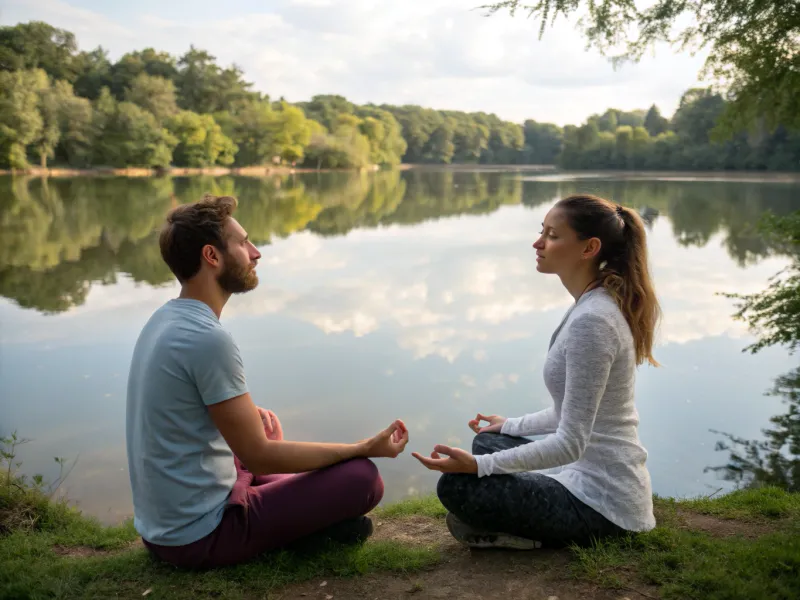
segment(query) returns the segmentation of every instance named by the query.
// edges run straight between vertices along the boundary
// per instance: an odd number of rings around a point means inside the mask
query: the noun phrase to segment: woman
[[[637,213],[597,197],[579,194],[559,201],[546,215],[539,239],[534,244],[538,272],[557,275],[575,301],[552,336],[544,368],[544,381],[554,401],[553,407],[517,418],[477,415],[468,425],[476,432],[471,453],[437,444],[430,458],[412,453],[425,467],[445,473],[438,483],[438,496],[449,512],[446,522],[455,538],[469,546],[525,549],[590,543],[594,539],[654,528],[650,475],[645,465],[647,453],[638,439],[638,415],[634,402],[635,368],[644,362],[658,366],[651,352],[660,310],[649,274],[644,226]],[[535,442],[522,436],[550,434]]]

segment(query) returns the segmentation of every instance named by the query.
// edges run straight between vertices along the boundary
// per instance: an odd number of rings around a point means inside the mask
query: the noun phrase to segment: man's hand
[[[445,473],[461,473],[476,474],[478,470],[477,462],[473,455],[459,448],[453,448],[443,445],[436,445],[430,457],[425,457],[415,452],[411,454],[416,458],[428,469]],[[448,458],[441,458],[443,454]]]
[[[281,424],[277,416],[274,412],[257,406],[257,409],[263,423],[268,440],[277,441],[283,440],[283,433]]]
[[[485,416],[479,413],[478,413],[475,419],[473,419],[468,422],[468,426],[477,434],[487,432],[500,432],[504,423],[505,423],[508,418],[497,415],[493,415]],[[485,421],[489,423],[489,425],[481,427],[480,422]]]
[[[370,458],[377,458],[382,457],[391,458],[395,458],[403,451],[409,440],[409,433],[403,421],[398,419],[384,430],[375,436],[359,443],[363,446],[363,456]]]

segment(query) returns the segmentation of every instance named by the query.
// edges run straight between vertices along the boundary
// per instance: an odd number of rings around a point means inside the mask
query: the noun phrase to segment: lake
[[[660,495],[693,496],[732,486],[704,468],[726,463],[727,453],[714,450],[720,430],[755,439],[781,407],[781,399],[765,395],[773,380],[797,365],[785,350],[774,348],[752,355],[742,351],[753,339],[745,325],[732,319],[735,303],[719,294],[757,292],[788,261],[755,232],[755,223],[766,210],[781,214],[800,209],[800,184],[791,181],[711,180],[689,176],[582,175],[413,169],[401,172],[300,174],[264,179],[239,177],[149,178],[0,179],[0,434],[15,430],[30,441],[18,450],[25,472],[57,477],[56,455],[77,462],[61,490],[86,512],[110,523],[132,514],[124,438],[126,376],[134,342],[150,313],[179,292],[159,254],[156,232],[170,206],[198,199],[206,192],[236,195],[241,203],[236,215],[262,252],[257,290],[230,300],[221,319],[240,345],[253,399],[278,413],[289,439],[346,442],[372,435],[398,416],[407,422],[412,441],[397,461],[377,460],[386,482],[386,502],[435,489],[437,474],[421,468],[410,451],[428,452],[436,442],[469,447],[472,434],[466,424],[478,411],[515,416],[545,408],[550,402],[541,374],[550,335],[573,300],[555,277],[537,273],[532,247],[545,213],[559,197],[580,191],[602,195],[638,210],[646,218],[655,284],[665,314],[655,354],[662,368],[641,367],[636,383],[642,435],[655,490]]]

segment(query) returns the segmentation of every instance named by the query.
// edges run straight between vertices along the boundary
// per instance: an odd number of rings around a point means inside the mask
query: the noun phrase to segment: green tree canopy
[[[524,12],[540,21],[540,37],[549,23],[559,16],[582,15],[581,26],[589,43],[618,62],[639,59],[657,42],[664,41],[689,50],[709,49],[705,70],[717,78],[729,101],[717,131],[730,138],[740,127],[764,124],[771,130],[781,125],[800,130],[800,4],[785,0],[657,0],[641,3],[629,0],[504,0],[483,5],[492,14],[501,11]],[[621,52],[617,51],[621,44],[625,49]]]
[[[176,101],[175,87],[172,81],[160,76],[155,76],[142,72],[133,79],[125,90],[124,99],[137,105],[154,115],[159,122],[163,122],[178,112]]]
[[[0,72],[0,165],[4,167],[24,168],[28,165],[26,149],[28,145],[39,139],[42,133],[44,122],[39,109],[40,100],[38,91],[47,86],[47,75],[41,69],[28,71],[22,70]]]

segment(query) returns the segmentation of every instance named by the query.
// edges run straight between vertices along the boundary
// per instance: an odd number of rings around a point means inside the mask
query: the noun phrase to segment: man
[[[235,341],[218,320],[230,295],[250,291],[257,286],[256,264],[261,255],[232,215],[237,205],[236,198],[205,196],[202,201],[172,209],[159,238],[162,257],[181,284],[181,294],[158,309],[144,327],[134,349],[128,383],[126,439],[134,508],[134,523],[146,546],[158,557],[178,566],[203,568],[238,563],[316,532],[342,541],[366,539],[372,532],[372,523],[364,515],[377,505],[383,496],[383,482],[370,457],[396,457],[408,443],[408,431],[400,419],[374,437],[351,444],[308,443],[284,441],[280,423],[274,413],[256,406],[248,392],[241,355]]]

